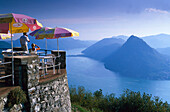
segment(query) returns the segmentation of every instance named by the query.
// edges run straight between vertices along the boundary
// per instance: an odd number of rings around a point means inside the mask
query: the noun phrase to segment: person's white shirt
[[[23,36],[20,37],[20,41],[21,45],[27,45],[30,40],[29,40],[28,36],[23,35]]]
[[[37,54],[37,48],[35,48],[34,52],[31,48],[31,52],[29,53],[33,54]]]

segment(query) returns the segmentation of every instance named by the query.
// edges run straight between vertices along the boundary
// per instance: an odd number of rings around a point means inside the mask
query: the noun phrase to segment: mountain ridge
[[[112,52],[117,50],[125,41],[123,39],[111,38],[105,38],[97,42],[91,46],[90,46],[81,52],[85,55],[83,56],[86,56],[97,60],[101,60],[100,61],[105,57],[106,57],[112,53]]]
[[[62,50],[67,50],[79,48],[84,48],[89,46],[93,44],[94,43],[96,42],[94,41],[84,41],[76,39],[70,38],[60,38],[58,39],[59,43],[59,49]],[[41,49],[46,49],[46,39],[36,40],[35,37],[29,36],[30,42],[28,43],[28,47],[31,48],[31,44],[34,43],[38,45]],[[57,39],[47,39],[47,48],[48,50],[52,50],[57,49]],[[14,43],[14,47],[20,47],[20,39],[18,39],[13,42]]]
[[[125,76],[136,77],[140,78],[153,79],[170,79],[168,74],[170,73],[169,60],[163,55],[159,53],[154,49],[152,48],[145,42],[141,39],[137,37],[132,35],[122,46],[123,47],[119,48],[116,52],[114,52],[109,56],[103,60],[104,64],[106,68],[112,71],[117,72]]]

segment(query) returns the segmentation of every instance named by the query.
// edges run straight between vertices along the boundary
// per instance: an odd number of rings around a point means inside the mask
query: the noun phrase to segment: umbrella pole
[[[47,55],[47,37],[46,40],[46,46],[45,55]]]
[[[59,58],[59,48],[58,37],[57,39],[57,44],[58,56]]]
[[[47,49],[47,37],[46,39],[46,51]]]
[[[11,41],[12,53],[12,83],[14,86],[14,64],[13,51],[13,47],[12,34],[12,23],[10,23],[11,36]]]
[[[59,50],[59,46],[58,37],[57,39],[57,48],[58,52],[59,64],[58,62],[59,66],[59,74],[60,72],[60,61]],[[58,73],[58,70],[57,71]]]

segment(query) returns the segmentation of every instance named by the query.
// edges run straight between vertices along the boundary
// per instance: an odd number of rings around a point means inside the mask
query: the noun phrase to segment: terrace
[[[14,58],[14,79],[12,77],[12,66],[11,59],[12,61],[12,56],[8,53],[3,52],[3,58],[0,62],[0,96],[1,96],[8,93],[10,91],[18,86],[20,86],[24,89],[23,85],[24,86],[26,87],[27,86],[23,84],[28,81],[25,80],[29,80],[29,79],[28,75],[30,71],[37,79],[39,84],[48,82],[52,80],[54,80],[66,74],[66,52],[64,51],[59,51],[59,57],[58,55],[58,51],[52,50],[54,51],[46,50],[42,50],[36,55],[27,54],[19,51],[15,51],[13,58]],[[31,71],[27,70],[29,69],[28,66],[33,67],[33,70]],[[14,85],[12,84],[13,80],[14,80]]]

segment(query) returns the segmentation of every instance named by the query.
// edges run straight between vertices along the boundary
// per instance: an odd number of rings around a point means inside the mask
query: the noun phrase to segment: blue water
[[[152,94],[152,96],[158,96],[164,101],[168,101],[169,104],[170,102],[170,81],[166,81],[150,80],[139,79],[123,77],[113,72],[106,69],[105,70],[104,64],[98,61],[85,57],[67,57],[67,66],[68,82],[70,87],[71,85],[76,87],[80,86],[84,86],[86,90],[93,92],[97,90],[102,89],[104,94],[116,93],[114,94],[117,96],[119,96],[124,90],[129,89],[135,91],[145,92],[149,94]],[[67,55],[73,55],[80,54],[83,49],[77,49],[73,50],[67,51]]]

